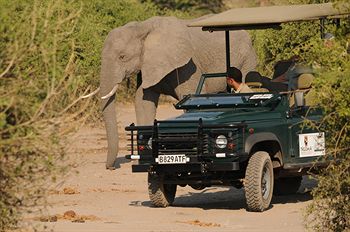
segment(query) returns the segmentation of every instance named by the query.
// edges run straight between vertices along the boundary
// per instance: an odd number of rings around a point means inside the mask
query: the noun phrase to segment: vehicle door
[[[325,133],[317,131],[316,127],[316,123],[320,121],[322,115],[322,111],[318,108],[313,107],[305,105],[301,106],[296,106],[296,104],[291,104],[289,111],[289,116],[287,120],[288,128],[289,151],[290,159],[290,163],[307,163],[312,162],[321,156],[325,155]],[[290,94],[290,98],[294,98],[293,94]]]

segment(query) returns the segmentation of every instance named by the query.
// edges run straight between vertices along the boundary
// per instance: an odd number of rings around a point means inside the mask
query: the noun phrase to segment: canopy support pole
[[[226,50],[226,76],[228,73],[228,71],[231,65],[230,58],[230,33],[229,35],[230,31],[229,30],[225,30],[225,34]],[[226,90],[229,94],[231,92],[231,88],[227,83],[226,85]]]
[[[325,22],[324,18],[320,18],[320,27],[321,39],[324,39],[325,31]]]
[[[226,72],[228,71],[231,64],[230,61],[230,36],[229,32],[231,31],[227,30],[225,32],[226,51]]]

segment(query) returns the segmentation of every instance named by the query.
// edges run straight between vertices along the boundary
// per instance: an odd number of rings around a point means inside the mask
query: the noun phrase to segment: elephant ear
[[[191,45],[190,36],[186,25],[174,17],[162,18],[159,17],[151,19],[151,22],[152,28],[149,33],[144,42],[144,48],[141,67],[142,75],[142,87],[147,88],[157,84],[159,82],[168,74],[174,70],[188,63],[193,56],[193,49]]]

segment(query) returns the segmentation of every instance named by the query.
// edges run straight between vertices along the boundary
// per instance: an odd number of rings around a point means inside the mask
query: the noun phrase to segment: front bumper
[[[153,126],[134,126],[133,124],[126,128],[126,131],[130,131],[130,155],[125,156],[128,159],[139,160],[138,164],[132,165],[132,172],[152,172],[173,174],[196,173],[235,171],[240,170],[240,163],[244,162],[247,158],[247,154],[241,151],[244,143],[244,134],[247,126],[246,123],[205,125],[201,119],[197,120],[175,121],[174,120],[158,121],[155,120]],[[216,134],[227,134],[228,141],[235,144],[236,149],[214,150],[214,139]],[[177,155],[185,155],[188,160],[184,163],[161,164],[156,161],[160,155],[168,156]],[[153,148],[147,153],[143,152],[139,153],[138,146],[148,146]],[[152,146],[145,142],[150,136],[152,139]]]
[[[160,164],[162,165],[155,164],[157,165],[151,164],[138,164],[132,165],[132,172],[153,172],[169,174],[180,173],[189,173],[187,172],[203,173],[215,171],[236,171],[240,170],[240,167],[239,162],[219,162],[215,163],[198,163],[176,164]]]

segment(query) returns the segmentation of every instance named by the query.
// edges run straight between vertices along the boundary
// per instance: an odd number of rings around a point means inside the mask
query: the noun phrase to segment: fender
[[[264,141],[276,141],[279,145],[281,148],[281,144],[279,140],[276,135],[270,132],[260,132],[262,133],[258,133],[251,135],[246,139],[245,144],[245,152],[247,152],[249,154],[253,146],[257,143]]]

